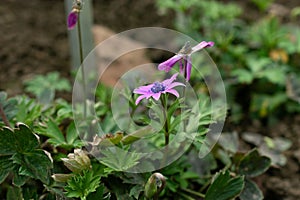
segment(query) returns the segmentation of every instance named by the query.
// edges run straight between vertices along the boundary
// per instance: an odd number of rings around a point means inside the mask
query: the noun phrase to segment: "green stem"
[[[164,132],[165,138],[165,145],[166,147],[169,143],[169,121],[167,113],[167,96],[165,93],[161,99],[162,104],[163,108],[163,112],[165,120],[164,127],[164,128],[165,134]]]
[[[83,54],[83,50],[82,39],[81,30],[80,17],[80,13],[78,13],[78,22],[77,20],[78,26],[77,28],[78,32],[79,49],[80,58],[81,68],[82,80],[83,88],[84,102],[83,106],[84,112],[84,119],[86,118],[87,112],[86,102],[87,96],[86,91],[86,87],[85,74],[83,62],[84,61]]]
[[[201,193],[194,191],[186,188],[182,188],[180,189],[186,192],[194,195],[202,198],[205,198],[205,195]]]

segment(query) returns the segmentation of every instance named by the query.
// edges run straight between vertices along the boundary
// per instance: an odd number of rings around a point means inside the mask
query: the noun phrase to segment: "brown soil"
[[[0,51],[0,90],[6,90],[10,95],[21,94],[23,90],[22,82],[36,74],[44,74],[47,72],[58,71],[65,77],[70,77],[70,70],[68,45],[65,13],[63,1],[47,0],[1,0],[0,5],[0,42],[1,46]],[[288,118],[279,122],[272,127],[252,126],[244,129],[254,129],[254,132],[265,134],[272,137],[277,136],[281,136],[290,139],[293,143],[292,148],[285,153],[287,157],[288,161],[285,167],[277,169],[273,168],[260,178],[266,198],[274,200],[279,199],[292,200],[296,200],[300,199],[300,190],[299,192],[300,178],[300,116],[293,118]],[[107,26],[117,32],[137,27],[152,26],[170,27],[172,22],[172,16],[163,17],[158,15],[152,0],[135,1],[131,0],[120,1],[116,0],[107,1],[103,0],[94,0],[94,18],[95,23]],[[296,6],[300,6],[299,0],[282,0],[277,1],[290,9]],[[247,12],[251,19],[259,16],[257,9],[250,5],[251,12]],[[241,3],[245,6],[249,6],[249,3]]]

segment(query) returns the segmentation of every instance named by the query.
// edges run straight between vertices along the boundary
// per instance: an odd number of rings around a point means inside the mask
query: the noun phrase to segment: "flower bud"
[[[68,179],[74,175],[72,174],[53,174],[51,177],[57,182],[67,182]]]
[[[158,197],[158,196],[164,188],[165,187],[165,183],[166,179],[162,174],[158,173],[155,173],[151,175],[146,184],[145,187],[144,193],[147,198]]]
[[[68,158],[62,158],[62,162],[63,161],[65,166],[73,172],[76,173],[78,173],[85,169],[90,169],[91,167],[91,163],[89,158],[83,150],[79,149],[75,149],[73,153],[68,154]]]

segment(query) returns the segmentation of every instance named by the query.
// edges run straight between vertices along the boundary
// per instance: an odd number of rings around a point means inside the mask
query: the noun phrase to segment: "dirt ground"
[[[21,94],[23,90],[22,82],[35,74],[43,74],[53,71],[59,71],[65,77],[70,78],[70,60],[64,5],[63,1],[51,0],[32,0],[28,1],[20,0],[1,0],[0,3],[0,69],[0,90],[5,90],[10,95]],[[258,181],[263,188],[265,199],[276,200],[300,200],[300,192],[299,188],[300,184],[300,116],[296,117],[288,117],[271,127],[265,127],[260,124],[252,124],[242,129],[237,126],[237,130],[257,132],[271,137],[278,136],[285,137],[293,141],[292,148],[285,153],[288,159],[286,167],[281,168],[272,168],[264,175],[260,176]],[[135,1],[131,0],[112,0],[108,1],[102,0],[94,0],[94,19],[95,23],[106,26],[117,32],[137,27],[151,26],[172,27],[172,15],[163,17],[156,14],[157,12],[152,0]],[[299,0],[282,0],[278,3],[291,8],[300,4]],[[257,16],[257,12],[253,6],[249,16],[254,18]],[[249,6],[249,3],[241,3],[245,6]],[[226,3],[230,0],[224,0]]]

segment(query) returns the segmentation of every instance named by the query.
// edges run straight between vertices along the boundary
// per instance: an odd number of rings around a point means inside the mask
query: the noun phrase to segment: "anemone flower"
[[[179,97],[179,93],[174,89],[173,88],[177,86],[186,86],[182,83],[178,82],[173,82],[176,80],[178,73],[176,73],[169,79],[167,79],[161,82],[155,82],[146,86],[141,86],[134,90],[133,93],[139,94],[142,96],[139,96],[136,100],[135,104],[137,105],[141,100],[145,98],[148,99],[151,97],[152,97],[156,100],[158,100],[160,98],[161,94],[170,93],[176,96],[177,97]]]
[[[189,81],[191,72],[192,65],[191,60],[191,55],[195,52],[202,50],[204,48],[208,47],[212,47],[214,44],[214,42],[209,41],[211,42],[202,41],[197,45],[193,47],[191,47],[190,42],[187,42],[181,50],[174,56],[162,63],[158,65],[158,69],[162,71],[163,70],[167,72],[169,72],[174,65],[178,62],[179,62],[180,66],[180,73],[185,75],[186,81]]]

